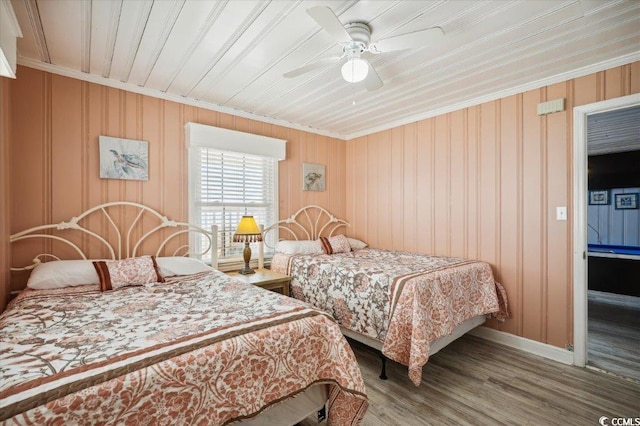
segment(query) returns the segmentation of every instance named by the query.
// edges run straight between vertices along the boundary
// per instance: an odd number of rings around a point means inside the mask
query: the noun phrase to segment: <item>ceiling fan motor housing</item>
[[[353,41],[348,43],[343,44],[343,49],[345,52],[350,51],[355,51],[359,50],[359,54],[360,53],[364,52],[367,48],[370,42],[371,36],[371,31],[367,24],[358,22],[354,22],[345,24],[345,29],[351,37]]]

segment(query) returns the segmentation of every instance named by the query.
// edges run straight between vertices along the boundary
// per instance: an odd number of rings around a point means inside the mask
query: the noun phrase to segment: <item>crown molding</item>
[[[22,57],[18,57],[18,64],[27,67],[118,89],[201,108],[250,119],[257,121],[312,133],[342,140],[350,140],[408,124],[499,99],[594,73],[640,60],[640,50],[633,53],[566,72],[532,82],[433,110],[426,111],[409,117],[372,127],[346,135],[315,128],[243,111],[164,92],[98,76]]]
[[[51,73],[84,81],[148,96],[174,102],[245,118],[265,123],[284,127],[342,140],[346,140],[344,136],[330,132],[298,124],[259,115],[202,101],[191,99],[183,96],[170,94],[156,89],[147,88],[103,77],[74,70],[64,67],[54,65],[23,57],[19,57],[17,61],[19,65]]]

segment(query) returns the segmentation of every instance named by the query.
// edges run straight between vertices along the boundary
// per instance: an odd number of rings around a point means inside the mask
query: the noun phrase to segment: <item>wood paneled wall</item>
[[[37,225],[65,220],[97,204],[113,201],[134,201],[153,207],[173,219],[187,221],[187,156],[184,138],[184,123],[194,122],[263,135],[287,140],[287,159],[279,163],[279,217],[287,217],[306,204],[320,204],[341,217],[345,217],[345,142],[340,140],[163,100],[64,77],[20,66],[18,79],[12,82],[11,181],[11,231],[15,232]],[[150,180],[146,182],[99,179],[98,139],[99,134],[149,141]],[[302,166],[304,162],[325,164],[327,172],[326,192],[303,192],[302,187]],[[29,254],[14,250],[14,262],[29,262]]]
[[[10,206],[9,202],[10,186],[10,174],[9,146],[11,122],[10,97],[10,80],[0,76],[0,312],[3,311],[8,300],[9,292],[11,253],[9,246],[10,230]]]
[[[572,206],[572,107],[640,92],[640,62],[626,65],[345,142],[339,140],[140,95],[21,67],[18,80],[11,81],[11,175],[11,232],[44,223],[61,221],[98,203],[118,200],[141,201],[179,220],[187,220],[187,176],[183,125],[190,121],[287,139],[287,159],[279,165],[280,218],[287,217],[303,205],[315,203],[352,222],[348,233],[369,242],[370,246],[474,258],[489,262],[508,292],[514,317],[503,324],[492,322],[490,326],[521,336],[562,347],[572,342],[571,221],[555,221],[555,206]],[[150,141],[150,180],[146,182],[102,180],[98,177],[98,138],[98,134]],[[301,163],[306,162],[327,164],[327,190],[323,192],[302,192]],[[566,97],[566,112],[537,117],[536,103]]]
[[[636,194],[640,193],[640,187],[633,188],[613,188],[609,190],[609,205],[588,205],[587,212],[587,221],[588,225],[587,234],[587,244],[593,244],[636,246],[640,246],[640,209],[616,209],[616,204],[615,197],[619,194]],[[638,176],[640,174],[640,161],[636,164]],[[640,122],[638,125],[640,134]],[[639,275],[637,281],[640,281]]]
[[[504,323],[490,322],[492,327],[520,336],[561,347],[572,342],[572,221],[556,221],[556,206],[572,206],[572,131],[573,107],[640,92],[640,62],[630,64],[464,109],[353,140],[347,142],[347,219],[351,222],[350,234],[367,242],[373,247],[403,250],[480,259],[491,264],[498,279],[507,289],[513,317]],[[539,117],[535,114],[537,103],[558,98],[566,98],[566,111]]]

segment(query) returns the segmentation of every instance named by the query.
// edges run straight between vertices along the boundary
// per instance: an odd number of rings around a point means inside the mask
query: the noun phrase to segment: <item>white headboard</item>
[[[211,253],[212,267],[217,268],[217,240],[213,237],[218,234],[216,224],[209,230],[187,223],[173,221],[151,208],[141,204],[130,202],[113,202],[98,205],[68,220],[55,224],[36,226],[14,234],[10,238],[11,243],[33,239],[42,239],[48,242],[58,242],[72,251],[74,256],[86,260],[89,247],[97,247],[108,254],[100,258],[120,259],[142,255],[141,250],[143,243],[150,243],[150,237],[158,238],[158,245],[154,253],[157,257],[167,250],[168,244],[177,237],[187,235],[192,242],[194,235],[204,239],[203,247],[197,252],[192,251],[189,244],[180,245],[170,253],[163,253],[167,256],[190,255],[199,257]],[[23,271],[32,269],[40,263],[43,258],[61,259],[56,253],[46,252],[35,255],[30,265],[19,267],[12,267],[11,271]],[[102,229],[107,224],[102,236],[88,224],[92,220],[100,222]],[[78,235],[87,243],[78,245]],[[45,250],[50,250],[55,244],[45,244]],[[132,220],[117,221],[119,217],[128,217]],[[149,222],[150,217],[153,223],[145,227],[142,222]]]
[[[349,223],[342,219],[338,219],[324,208],[316,205],[308,205],[300,209],[288,218],[280,221],[264,229],[263,235],[278,228],[280,239],[292,239],[297,240],[302,239],[311,240],[315,240],[322,236],[331,237],[336,230],[342,227],[350,227]],[[281,231],[285,231],[284,236]]]

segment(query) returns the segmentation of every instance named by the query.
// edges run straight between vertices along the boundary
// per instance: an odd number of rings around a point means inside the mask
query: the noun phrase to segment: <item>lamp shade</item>
[[[365,60],[358,58],[351,58],[342,66],[341,71],[343,78],[348,82],[354,83],[359,82],[365,79],[368,74],[369,68],[368,64]]]
[[[235,233],[233,236],[233,242],[257,242],[262,241],[262,235],[260,230],[253,216],[243,216],[240,221],[238,225]]]

